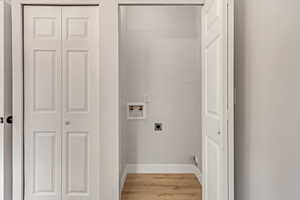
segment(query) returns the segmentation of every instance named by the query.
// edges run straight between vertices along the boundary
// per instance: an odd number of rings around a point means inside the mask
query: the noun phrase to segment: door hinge
[[[228,8],[232,3],[232,0],[227,0],[227,4]]]
[[[226,119],[227,123],[228,123],[231,116],[230,108],[228,108],[226,112]]]

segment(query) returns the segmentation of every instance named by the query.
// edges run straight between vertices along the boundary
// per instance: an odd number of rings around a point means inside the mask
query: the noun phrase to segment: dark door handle
[[[0,124],[3,124],[4,122],[4,117],[0,117]]]
[[[7,125],[8,124],[12,124],[13,122],[13,117],[12,116],[8,116],[6,120]]]

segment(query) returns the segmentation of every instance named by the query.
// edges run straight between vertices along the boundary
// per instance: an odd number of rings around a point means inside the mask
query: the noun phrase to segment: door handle
[[[0,124],[5,124],[3,123],[12,124],[13,122],[13,117],[11,116],[9,116],[5,119],[4,117],[0,117]]]
[[[65,124],[66,125],[70,125],[71,124],[70,121],[66,121]]]
[[[8,116],[6,119],[6,123],[8,124],[12,124],[13,122],[13,117],[12,116]]]

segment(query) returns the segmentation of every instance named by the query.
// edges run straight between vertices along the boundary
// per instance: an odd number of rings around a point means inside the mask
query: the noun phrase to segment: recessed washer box
[[[128,103],[127,109],[127,113],[128,119],[133,120],[145,119],[146,117],[146,107],[145,103]]]

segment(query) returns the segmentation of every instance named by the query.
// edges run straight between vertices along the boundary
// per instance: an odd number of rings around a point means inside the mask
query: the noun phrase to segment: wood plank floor
[[[128,174],[122,193],[122,200],[201,200],[202,191],[201,186],[198,180],[194,174]]]

